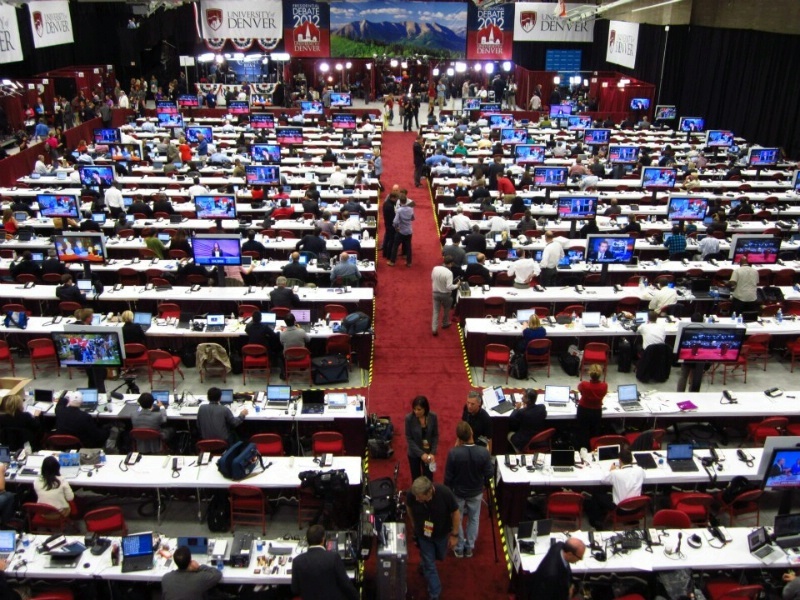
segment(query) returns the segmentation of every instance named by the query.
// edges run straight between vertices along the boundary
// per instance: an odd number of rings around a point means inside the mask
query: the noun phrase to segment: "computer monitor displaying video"
[[[681,322],[679,326],[674,349],[679,361],[690,362],[737,362],[746,334],[746,327],[736,327],[714,324],[688,323]]]
[[[764,479],[764,489],[772,489],[789,490],[800,487],[800,448],[785,445],[781,448],[775,448],[770,456]],[[775,519],[775,534],[776,538],[800,533],[800,515],[777,515]]]
[[[93,131],[93,139],[95,144],[107,144],[120,143],[121,139],[120,130],[113,128],[95,128]]]
[[[568,104],[560,104],[556,105],[551,105],[550,107],[549,114],[550,118],[565,118],[569,117],[572,113],[572,106]]]
[[[101,264],[105,261],[106,253],[104,242],[104,236],[99,233],[77,232],[66,232],[62,234],[54,236],[54,244],[57,255],[60,261],[66,263],[80,263]]]
[[[55,332],[51,333],[56,351],[56,355],[62,368],[67,367],[89,367],[93,366],[106,367],[120,367],[124,358],[124,350],[120,337],[120,332],[113,328],[101,326],[95,327],[87,326],[71,331]]]
[[[234,115],[246,115],[250,113],[250,104],[246,101],[240,101],[236,100],[229,102],[227,107],[229,114]]]
[[[747,164],[753,167],[757,167],[774,166],[778,164],[780,157],[780,148],[749,148],[748,155]]]
[[[279,145],[275,144],[265,144],[257,143],[251,145],[250,150],[251,159],[255,162],[262,163],[269,163],[280,164],[281,160],[281,149]]]
[[[178,108],[175,102],[167,100],[157,100],[156,103],[156,114],[179,114]]]
[[[37,194],[37,200],[40,216],[51,218],[68,218],[79,219],[79,212],[76,195],[66,194]]]
[[[566,186],[568,179],[568,167],[534,167],[534,182],[537,187],[562,187]]]
[[[236,204],[234,195],[197,195],[194,198],[197,219],[234,219],[237,217],[236,212]]]
[[[689,196],[671,196],[669,202],[667,220],[674,221],[701,221],[705,218],[708,207],[708,199],[703,197]]]
[[[648,110],[650,106],[650,98],[632,98],[630,102],[630,108],[633,110]]]
[[[595,196],[577,196],[562,196],[558,198],[558,202],[557,217],[562,219],[571,220],[578,220],[592,218],[596,216],[598,198]]]
[[[90,187],[96,186],[109,187],[113,184],[115,177],[114,167],[109,165],[80,165],[78,168],[80,180],[82,185]]]
[[[282,145],[296,145],[303,144],[303,132],[302,128],[296,127],[279,127],[276,131],[277,142]]]
[[[700,132],[704,131],[704,127],[705,123],[704,118],[700,117],[681,117],[679,121],[679,125],[678,130],[685,132]]]
[[[192,249],[195,263],[204,266],[241,266],[241,239],[239,235],[211,234],[194,234],[192,238]]]
[[[674,120],[677,116],[677,107],[674,105],[657,105],[655,110],[654,120]]]
[[[331,118],[331,126],[335,129],[340,129],[355,130],[357,127],[356,115],[349,113],[340,113],[336,114],[333,114]]]
[[[633,260],[635,242],[635,238],[627,235],[587,235],[587,253],[586,251],[587,262],[599,264],[630,264]]]
[[[675,186],[677,175],[677,169],[666,167],[644,167],[642,170],[641,186],[646,189],[656,190],[661,189],[670,189]]]
[[[730,258],[733,263],[739,263],[743,257],[746,257],[749,264],[753,265],[776,264],[781,245],[781,239],[771,235],[748,235],[738,234],[733,236],[731,243]]]
[[[247,185],[273,185],[280,182],[280,167],[275,165],[249,165],[245,166],[246,176]]]
[[[476,97],[469,97],[467,98],[462,98],[462,110],[480,110],[480,98]]]
[[[351,93],[347,92],[332,92],[330,95],[330,105],[332,108],[337,107],[348,107],[352,106],[352,97]]]
[[[546,145],[522,144],[517,144],[514,148],[515,163],[523,165],[526,164],[539,164],[544,163],[545,159]]]
[[[492,129],[500,129],[513,128],[515,124],[514,115],[512,114],[500,113],[490,114],[488,118],[489,126]]]
[[[611,135],[611,129],[597,129],[589,128],[585,130],[584,137],[584,143],[588,145],[604,145],[609,143]]]
[[[182,128],[184,125],[184,123],[182,115],[177,113],[157,113],[158,126],[165,128]]]
[[[573,130],[582,130],[591,127],[592,123],[592,117],[588,115],[576,115],[568,117],[568,129]]]
[[[198,96],[189,94],[178,95],[178,106],[181,108],[195,108],[200,106],[200,101]]]
[[[734,143],[734,132],[727,130],[708,130],[706,134],[706,146],[711,147],[731,147]]]
[[[640,147],[632,145],[610,145],[608,149],[608,161],[613,164],[636,164],[639,157]]]
[[[528,140],[528,131],[524,128],[516,128],[512,129],[501,129],[501,140],[503,145],[520,144],[525,144]]]
[[[275,119],[273,114],[269,113],[257,113],[250,116],[250,126],[254,129],[275,129]]]
[[[198,134],[203,134],[205,141],[209,142],[213,142],[213,137],[212,128],[210,127],[190,126],[185,129],[186,138],[189,143],[198,143],[199,141]]]
[[[302,101],[300,104],[302,115],[320,115],[324,114],[324,106],[322,102],[314,101]]]

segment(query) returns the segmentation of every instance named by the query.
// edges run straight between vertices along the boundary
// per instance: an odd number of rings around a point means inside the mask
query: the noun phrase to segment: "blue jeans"
[[[427,538],[423,536],[418,538],[423,574],[428,584],[428,593],[431,598],[438,598],[441,594],[442,586],[435,563],[436,560],[444,560],[447,551],[448,541],[448,534],[443,537],[436,539]]]
[[[467,498],[456,497],[459,510],[462,518],[459,524],[459,535],[455,550],[460,551],[467,549],[474,549],[479,529],[479,522],[483,493]],[[466,512],[467,517],[466,540],[463,527],[463,518]]]

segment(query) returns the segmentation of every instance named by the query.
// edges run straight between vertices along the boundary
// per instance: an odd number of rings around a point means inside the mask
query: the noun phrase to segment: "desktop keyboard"
[[[223,332],[226,326],[222,325],[215,325],[213,326],[206,326],[206,332]]]
[[[624,412],[635,412],[642,411],[645,409],[642,405],[638,403],[633,403],[635,404],[629,404],[621,405],[622,408]]]
[[[557,467],[552,467],[553,472],[556,473],[565,473],[569,474],[574,472],[574,467],[561,467],[555,466]]]

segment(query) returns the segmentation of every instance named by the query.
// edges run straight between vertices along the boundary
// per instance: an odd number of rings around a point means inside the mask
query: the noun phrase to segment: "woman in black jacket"
[[[412,412],[405,417],[405,432],[408,450],[408,457],[412,481],[423,475],[433,480],[432,474],[436,467],[435,456],[439,441],[438,422],[436,414],[431,412],[427,397],[419,395],[412,400]]]

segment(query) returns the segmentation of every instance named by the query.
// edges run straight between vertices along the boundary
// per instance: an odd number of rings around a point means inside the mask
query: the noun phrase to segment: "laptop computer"
[[[775,543],[782,548],[790,548],[800,545],[800,513],[793,513],[795,514],[776,515],[774,522],[774,531]]]
[[[326,395],[327,403],[327,407],[330,409],[342,409],[346,408],[347,404],[347,394],[345,393],[335,392],[337,393],[329,393]]]
[[[106,221],[107,217],[105,213],[101,212],[97,213],[92,213],[92,220],[97,223],[103,225]]]
[[[634,412],[644,410],[644,408],[639,401],[639,396],[637,384],[625,384],[623,385],[618,385],[617,391],[619,406],[626,412]]]
[[[153,536],[152,532],[147,532],[126,536],[121,539],[122,559],[121,572],[125,573],[149,570],[153,568]]]
[[[534,540],[534,538],[541,536],[549,536],[552,530],[552,519],[540,519],[542,520],[520,522],[518,527],[517,538],[520,540]]]
[[[78,279],[76,282],[77,287],[82,293],[87,294],[91,294],[93,291],[92,281],[89,279]]]
[[[209,540],[209,538],[200,536],[202,537],[177,537],[177,547],[184,546],[188,547],[191,552],[192,556],[203,556],[207,555]]]
[[[34,389],[34,408],[39,411],[46,412],[50,410],[54,405],[53,398],[53,394],[52,390]]]
[[[532,315],[536,313],[534,309],[523,309],[517,311],[516,315],[517,321],[523,324],[527,324],[527,323]]]
[[[233,389],[220,389],[221,393],[220,404],[229,406],[232,405],[234,399],[233,396]]]
[[[21,223],[27,220],[29,216],[27,212],[25,211],[17,211],[15,212],[14,213],[14,219],[19,223]]]
[[[694,472],[699,471],[693,457],[693,444],[668,444],[667,449],[667,463],[673,472]]]
[[[169,406],[169,390],[152,390],[151,394],[153,397],[155,402],[162,404],[165,408]]]
[[[635,313],[635,324],[639,325],[644,323],[647,322],[648,318],[648,311],[640,311]]]
[[[497,401],[495,405],[491,407],[491,410],[499,414],[504,414],[511,411],[515,408],[514,402],[507,398],[503,390],[500,386],[495,386],[492,390]]]
[[[292,309],[291,312],[294,316],[297,324],[305,331],[309,331],[311,327],[311,309]]]
[[[657,469],[657,464],[654,458],[650,452],[638,452],[633,454],[635,460],[638,466],[644,469]]]
[[[584,312],[582,317],[582,321],[585,328],[596,328],[600,326],[601,322],[601,312]]]
[[[171,234],[162,232],[157,235],[157,237],[162,243],[163,244],[168,245],[171,241]]]
[[[264,312],[262,315],[262,323],[266,324],[274,328],[277,322],[277,317],[276,313],[268,312]]]
[[[73,569],[77,567],[80,562],[81,557],[86,548],[81,542],[73,542],[68,544],[62,545],[55,549],[46,553],[49,557],[48,563],[44,565],[47,568]]]
[[[268,385],[266,391],[267,400],[266,405],[269,408],[276,408],[283,409],[287,407],[291,399],[291,386],[285,385]]]
[[[77,391],[82,394],[82,400],[80,409],[85,412],[95,412],[97,409],[99,401],[98,396],[98,389],[82,388],[77,388]]]
[[[74,452],[60,452],[58,458],[61,476],[66,479],[74,479],[80,474],[80,454],[76,448]]]
[[[553,473],[556,474],[563,473],[570,474],[574,472],[574,450],[551,450],[551,465]]]
[[[690,282],[690,289],[692,293],[695,297],[708,297],[711,287],[711,279],[701,278],[703,279],[695,279]]]
[[[142,330],[146,332],[150,328],[152,324],[152,315],[147,312],[135,312],[133,322],[141,326]]]
[[[225,327],[225,320],[224,315],[208,315],[206,318],[206,326],[205,328],[206,332],[220,332],[224,331]]]
[[[620,445],[607,445],[605,446],[597,446],[598,456],[598,461],[615,460],[619,459]]]
[[[766,530],[763,526],[748,534],[748,546],[751,554],[765,564],[771,564],[786,557],[786,554],[780,549],[770,543]]]
[[[322,414],[324,411],[324,397],[325,393],[324,390],[302,390],[302,414]]]
[[[2,530],[0,533],[0,560],[6,560],[16,549],[16,531],[12,530]]]
[[[546,385],[544,401],[548,409],[551,408],[566,408],[570,400],[570,387],[566,386]]]
[[[36,263],[41,263],[44,261],[45,257],[43,252],[32,252],[31,255],[31,260]]]

